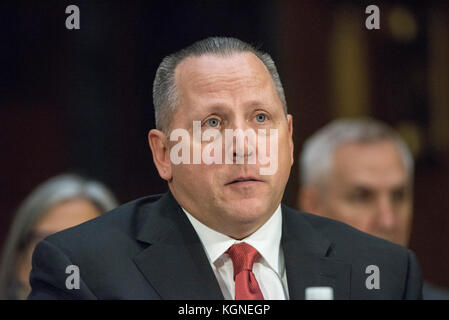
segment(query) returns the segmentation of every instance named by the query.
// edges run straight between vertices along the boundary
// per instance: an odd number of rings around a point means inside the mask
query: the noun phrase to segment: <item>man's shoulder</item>
[[[143,276],[136,268],[135,259],[148,245],[138,238],[139,230],[148,223],[159,226],[158,222],[164,221],[156,218],[171,210],[160,200],[161,196],[148,196],[126,203],[108,212],[97,218],[54,234],[46,238],[37,245],[33,255],[30,282],[33,287],[32,297],[36,299],[43,299],[59,297],[81,298],[86,299],[124,297],[132,298],[145,297],[152,298],[157,297],[156,293],[147,286]],[[66,291],[67,267],[72,265],[77,267],[82,276],[81,290],[73,292]]]
[[[333,249],[339,256],[346,257],[357,255],[371,255],[379,253],[385,256],[392,254],[406,255],[409,250],[404,247],[389,241],[369,234],[361,231],[347,224],[340,221],[324,217],[314,214],[300,211],[287,207],[289,213],[300,215],[315,230],[330,242]]]
[[[314,269],[321,267],[327,272],[334,269],[334,275],[339,273],[343,279],[346,275],[350,288],[350,297],[357,299],[419,299],[421,295],[421,280],[420,269],[415,256],[411,250],[383,239],[378,238],[358,230],[342,222],[312,214],[298,211],[287,207],[283,215],[285,219],[284,228],[285,233],[284,244],[294,261],[302,261],[291,255],[305,252],[308,256],[307,263],[311,263]],[[381,279],[376,288],[370,287],[366,283],[374,279]],[[295,249],[297,247],[303,248],[301,250]]]

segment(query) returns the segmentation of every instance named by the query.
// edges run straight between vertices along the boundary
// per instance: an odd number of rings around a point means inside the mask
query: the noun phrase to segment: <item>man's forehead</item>
[[[399,184],[407,182],[407,172],[399,152],[393,142],[387,140],[371,143],[348,143],[336,149],[334,154],[333,169],[335,177],[349,183],[372,184]]]
[[[267,68],[257,56],[250,52],[237,52],[224,55],[220,54],[207,54],[199,56],[193,56],[186,58],[179,63],[175,70],[175,78],[178,85],[183,82],[190,83],[190,79],[199,77],[206,78],[216,76],[246,75],[246,76],[255,79],[265,80],[269,75]]]
[[[351,142],[340,145],[334,151],[334,161],[339,161],[339,164],[351,167],[359,165],[362,166],[394,166],[392,165],[400,166],[404,166],[399,150],[392,140],[380,140],[373,142]],[[352,161],[347,161],[349,157]]]

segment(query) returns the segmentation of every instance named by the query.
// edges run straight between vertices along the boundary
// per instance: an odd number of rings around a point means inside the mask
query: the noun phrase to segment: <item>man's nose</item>
[[[242,120],[238,120],[233,123],[233,125],[230,129],[232,130],[232,148],[229,148],[228,152],[231,152],[234,159],[235,160],[239,158],[241,159],[253,157],[256,152],[257,132],[250,127],[246,121]],[[231,134],[227,137],[230,138]],[[230,144],[231,142],[226,141]]]
[[[377,227],[378,227],[384,230],[391,230],[395,228],[397,223],[393,205],[392,201],[386,196],[382,196],[377,202],[377,206],[376,210],[377,212],[376,217]]]

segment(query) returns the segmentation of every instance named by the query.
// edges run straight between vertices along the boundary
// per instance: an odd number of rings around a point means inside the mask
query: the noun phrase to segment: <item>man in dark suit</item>
[[[228,38],[208,38],[165,58],[157,71],[153,89],[157,128],[150,131],[148,136],[154,162],[161,177],[168,182],[170,191],[165,195],[142,198],[119,207],[97,219],[49,237],[37,246],[33,256],[33,268],[30,279],[32,287],[31,299],[51,299],[64,298],[87,299],[302,299],[310,297],[310,292],[323,299],[420,299],[422,286],[419,268],[412,251],[366,234],[336,221],[296,211],[280,204],[293,162],[292,117],[288,113],[281,82],[271,57],[236,39]],[[79,271],[79,279],[67,274],[67,270]]]

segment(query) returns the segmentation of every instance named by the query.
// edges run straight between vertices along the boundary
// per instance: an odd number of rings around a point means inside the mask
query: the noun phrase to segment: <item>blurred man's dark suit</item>
[[[145,197],[126,204],[98,218],[48,237],[37,246],[33,256],[33,267],[30,280],[33,287],[29,299],[224,299],[200,240],[185,214],[171,194]],[[312,286],[331,286],[334,290],[334,299],[421,299],[422,285],[420,271],[414,255],[410,250],[358,231],[340,222],[304,213],[282,206],[282,216],[283,222],[281,244],[284,253],[290,299],[304,299],[305,289]],[[66,279],[70,274],[65,273],[67,265],[77,265],[81,276],[80,289],[66,289]],[[370,265],[378,266],[380,273],[380,288],[368,290],[366,286],[366,268]]]

